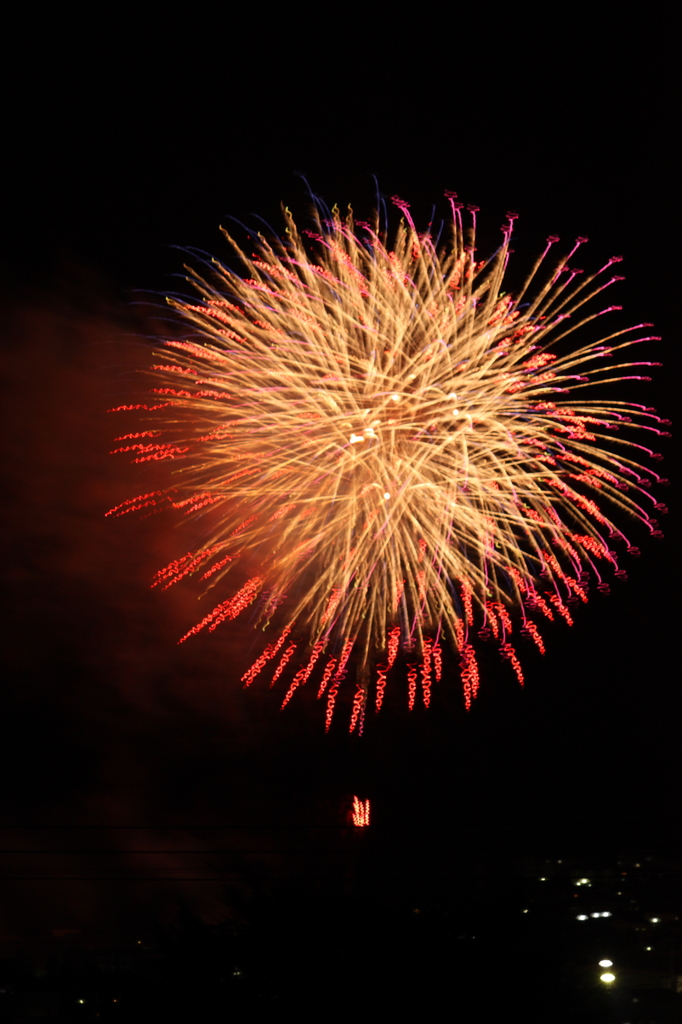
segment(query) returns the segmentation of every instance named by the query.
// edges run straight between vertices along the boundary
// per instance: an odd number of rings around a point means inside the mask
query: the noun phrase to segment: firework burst
[[[604,570],[622,576],[614,548],[637,549],[610,517],[619,512],[659,534],[648,483],[659,476],[639,461],[657,454],[624,436],[629,428],[660,436],[662,422],[650,408],[604,397],[606,385],[640,376],[645,363],[621,360],[623,351],[649,338],[646,323],[589,337],[588,323],[619,307],[600,302],[602,292],[618,280],[615,257],[590,274],[568,266],[584,237],[559,256],[552,236],[516,294],[507,294],[504,282],[515,215],[509,213],[499,248],[489,259],[475,260],[475,207],[463,208],[449,193],[452,215],[445,242],[417,230],[405,202],[393,199],[403,215],[391,239],[377,216],[368,224],[318,206],[311,231],[299,231],[287,210],[284,238],[258,236],[251,256],[228,235],[242,273],[214,261],[205,275],[190,272],[199,299],[170,301],[186,328],[183,340],[164,341],[154,369],[153,402],[121,408],[149,411],[145,429],[117,438],[135,462],[166,461],[173,465],[170,490],[143,494],[110,511],[110,516],[171,505],[201,526],[201,545],[159,571],[152,585],[166,588],[193,574],[224,596],[179,642],[247,612],[252,626],[271,626],[273,638],[242,678],[245,686],[267,670],[284,688],[283,707],[309,679],[326,703],[327,728],[351,658],[357,674],[349,727],[361,729],[368,703],[380,710],[387,678],[398,658],[406,664],[409,707],[430,701],[432,679],[441,678],[444,643],[458,651],[466,707],[480,688],[474,641],[492,641],[523,684],[517,636],[545,651],[539,623],[561,617],[571,625],[570,605],[586,600],[589,580],[606,590]]]

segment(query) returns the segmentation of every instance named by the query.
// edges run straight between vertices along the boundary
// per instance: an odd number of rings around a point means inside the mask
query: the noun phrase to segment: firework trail
[[[354,795],[353,800],[352,813],[351,811],[353,825],[356,827],[365,827],[369,826],[370,820],[370,799],[363,800]]]
[[[622,513],[660,536],[648,487],[659,476],[639,460],[661,457],[625,435],[634,427],[650,438],[666,433],[652,408],[603,397],[610,384],[641,377],[642,361],[625,361],[624,351],[650,338],[647,323],[597,334],[586,325],[620,306],[604,305],[601,293],[618,280],[616,256],[592,273],[568,267],[583,238],[558,257],[553,235],[514,296],[504,290],[514,214],[509,214],[498,250],[488,259],[475,261],[475,206],[465,213],[452,192],[447,242],[416,230],[406,202],[394,197],[402,218],[392,238],[376,214],[371,224],[316,206],[312,230],[300,232],[287,209],[284,238],[257,236],[251,257],[225,232],[242,268],[239,274],[214,260],[204,276],[190,270],[198,300],[169,300],[185,326],[185,340],[166,340],[156,358],[151,402],[120,408],[145,412],[144,429],[117,438],[135,462],[171,462],[172,488],[143,494],[107,514],[171,507],[196,519],[202,538],[200,546],[159,571],[152,585],[166,588],[193,574],[225,595],[179,642],[249,612],[253,627],[271,625],[273,638],[243,677],[244,685],[271,671],[271,685],[284,675],[283,707],[310,678],[326,706],[327,729],[352,658],[357,677],[351,701],[351,730],[361,729],[370,699],[378,711],[397,658],[407,666],[408,707],[430,701],[432,681],[441,679],[444,644],[458,651],[466,708],[480,688],[475,642],[492,641],[523,684],[517,637],[545,651],[538,622],[562,618],[571,625],[571,605],[586,600],[589,580],[606,590],[605,572],[621,576],[615,546],[639,553],[610,516]]]

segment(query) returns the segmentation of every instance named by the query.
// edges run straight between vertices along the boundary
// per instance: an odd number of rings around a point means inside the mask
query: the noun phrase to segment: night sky
[[[526,266],[550,234],[590,237],[580,264],[591,268],[615,253],[624,257],[618,294],[626,324],[652,320],[664,341],[647,346],[647,357],[664,363],[652,382],[624,395],[675,418],[679,375],[679,180],[671,28],[642,13],[611,20],[567,6],[564,21],[492,23],[492,15],[354,19],[340,10],[329,27],[288,14],[275,23],[183,13],[179,22],[137,23],[93,9],[78,22],[13,27],[5,87],[2,271],[4,631],[2,689],[2,848],[79,851],[4,859],[1,875],[92,876],[92,881],[0,882],[0,931],[22,937],[45,929],[125,927],[171,915],[179,903],[209,922],[227,915],[224,876],[253,889],[272,879],[334,870],[349,797],[356,793],[373,801],[368,856],[408,899],[425,876],[444,878],[451,863],[528,852],[679,846],[680,730],[673,441],[660,441],[671,486],[655,493],[670,506],[660,541],[633,527],[642,558],[623,558],[630,578],[575,611],[576,626],[547,628],[547,656],[527,654],[525,691],[494,653],[483,657],[481,696],[467,715],[453,673],[436,690],[431,710],[408,713],[400,682],[381,715],[368,721],[363,738],[349,737],[343,706],[328,737],[312,691],[298,695],[283,713],[265,684],[244,693],[238,679],[258,651],[240,622],[177,648],[176,640],[201,616],[192,584],[163,593],[148,588],[154,571],[193,547],[192,532],[169,517],[104,519],[106,510],[165,478],[108,455],[120,425],[104,411],[137,391],[165,293],[175,290],[190,248],[224,257],[228,250],[218,227],[232,217],[251,225],[258,214],[279,231],[282,201],[302,223],[309,205],[301,173],[324,199],[368,216],[378,187],[409,200],[418,225],[445,212],[444,189],[480,206],[481,252],[494,248],[506,210],[518,211],[516,258]],[[199,883],[144,881],[160,875],[216,879]]]

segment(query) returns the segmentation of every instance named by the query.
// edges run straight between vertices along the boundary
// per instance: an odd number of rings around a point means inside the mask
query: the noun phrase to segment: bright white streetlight
[[[613,966],[613,962],[608,959],[604,959],[599,961],[599,966],[604,968]]]
[[[600,975],[600,980],[606,983],[612,983],[615,979],[615,975],[609,972],[606,972]]]

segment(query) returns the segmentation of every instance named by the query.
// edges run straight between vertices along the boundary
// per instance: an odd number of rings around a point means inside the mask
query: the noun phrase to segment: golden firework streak
[[[621,352],[649,337],[644,323],[589,340],[588,323],[618,307],[601,307],[600,294],[620,277],[611,273],[616,257],[591,274],[568,268],[568,261],[587,239],[578,239],[567,256],[554,257],[557,238],[551,237],[516,296],[503,291],[514,215],[503,228],[501,246],[490,259],[475,262],[475,207],[471,227],[463,227],[462,206],[449,193],[452,215],[448,241],[438,248],[430,234],[416,231],[406,203],[391,247],[379,223],[354,224],[352,215],[314,213],[314,230],[300,233],[287,209],[284,238],[259,239],[253,257],[226,235],[244,269],[240,275],[215,261],[208,277],[189,272],[201,301],[170,301],[187,328],[186,341],[165,341],[161,362],[153,368],[159,405],[121,407],[152,410],[153,429],[122,436],[135,461],[171,460],[173,506],[204,524],[204,543],[157,574],[166,586],[197,571],[220,587],[235,572],[238,585],[182,639],[250,609],[255,625],[275,620],[286,630],[243,677],[249,685],[295,627],[301,660],[283,702],[316,670],[329,685],[328,720],[352,649],[358,675],[351,726],[362,728],[372,665],[380,660],[376,709],[399,646],[421,658],[422,697],[429,703],[433,658],[440,678],[440,636],[459,651],[467,707],[479,688],[473,631],[496,642],[522,684],[524,675],[510,637],[513,628],[545,652],[533,615],[553,618],[552,607],[570,622],[565,602],[583,598],[588,577],[605,587],[597,561],[618,570],[614,543],[632,544],[609,516],[620,512],[660,533],[649,513],[648,479],[661,479],[637,460],[654,452],[622,436],[632,426],[654,435],[665,433],[652,409],[603,397],[604,385],[640,376],[641,362],[621,361]],[[153,491],[112,510],[117,515],[164,500]],[[416,701],[417,670],[410,668],[409,701]],[[281,675],[296,645],[281,655],[274,677]]]

